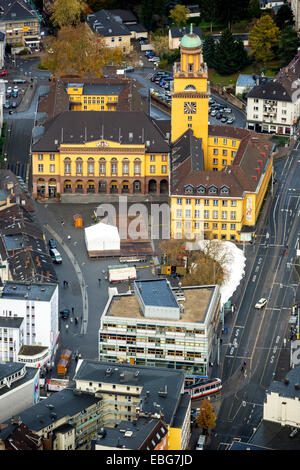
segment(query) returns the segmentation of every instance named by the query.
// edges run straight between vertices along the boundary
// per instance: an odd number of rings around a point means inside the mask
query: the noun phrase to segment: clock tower
[[[209,99],[207,77],[208,79],[207,66],[203,61],[202,50],[202,42],[198,35],[194,34],[191,24],[190,33],[183,36],[180,43],[180,48],[181,58],[179,63],[174,63],[174,84],[172,97],[171,118],[171,139],[173,143],[189,128],[193,129],[194,136],[202,139],[202,144],[205,163],[207,158],[208,130],[208,101]]]

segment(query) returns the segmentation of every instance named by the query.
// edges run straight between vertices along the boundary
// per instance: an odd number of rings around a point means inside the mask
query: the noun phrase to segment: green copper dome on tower
[[[190,28],[190,33],[183,36],[180,43],[180,46],[186,48],[197,48],[201,46],[202,44],[202,42],[200,38],[197,34],[193,33],[193,26],[191,23]]]

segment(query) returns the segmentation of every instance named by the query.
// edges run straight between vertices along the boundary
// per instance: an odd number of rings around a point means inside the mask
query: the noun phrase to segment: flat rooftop
[[[2,298],[10,299],[23,299],[39,301],[50,301],[52,297],[57,286],[57,284],[45,283],[24,283],[9,281],[6,282],[1,295]]]
[[[178,304],[172,291],[169,284],[166,279],[157,279],[153,280],[134,281],[135,288],[139,293],[142,299],[145,306],[166,307],[174,308],[178,308]]]
[[[168,321],[183,323],[187,322],[191,323],[204,322],[208,306],[214,291],[214,287],[204,287],[182,288],[183,293],[186,300],[178,302],[184,306],[184,311],[180,316],[179,320],[165,320]],[[112,300],[106,315],[116,317],[127,318],[144,319],[151,320],[151,318],[146,318],[142,313],[136,297],[134,293],[126,294],[113,296]],[[152,318],[152,320],[157,321],[157,319]]]

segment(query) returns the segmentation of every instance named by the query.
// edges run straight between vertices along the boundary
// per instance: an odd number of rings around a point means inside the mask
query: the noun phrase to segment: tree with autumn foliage
[[[47,39],[46,51],[41,61],[42,65],[58,77],[70,74],[82,77],[85,76],[102,77],[102,67],[109,65],[114,65],[119,66],[123,60],[123,51],[119,48],[106,48],[104,39],[94,34],[84,22],[75,27],[64,27],[59,30],[56,37],[52,36]]]
[[[206,397],[204,399],[198,415],[196,419],[195,420],[198,428],[202,428],[204,433],[207,434],[211,429],[215,428],[216,425],[215,420],[216,422],[216,417],[214,413],[213,407]]]
[[[190,11],[185,5],[181,5],[177,4],[174,8],[170,10],[170,18],[172,22],[173,22],[175,26],[180,26],[185,25],[189,16],[190,12]]]
[[[255,56],[256,61],[261,62],[264,64],[274,59],[275,57],[275,48],[278,46],[280,38],[280,29],[276,25],[274,21],[270,15],[266,14],[261,17],[255,24],[249,36],[249,45],[251,49],[249,53]]]
[[[54,27],[59,28],[70,26],[77,26],[81,21],[81,16],[83,12],[87,9],[86,3],[82,0],[55,0],[51,9],[51,14],[50,18],[52,23]]]

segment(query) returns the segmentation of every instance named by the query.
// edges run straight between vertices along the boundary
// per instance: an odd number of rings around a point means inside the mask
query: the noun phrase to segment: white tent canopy
[[[100,222],[89,227],[85,228],[85,241],[88,252],[93,251],[118,250],[120,250],[120,239],[117,227]]]

